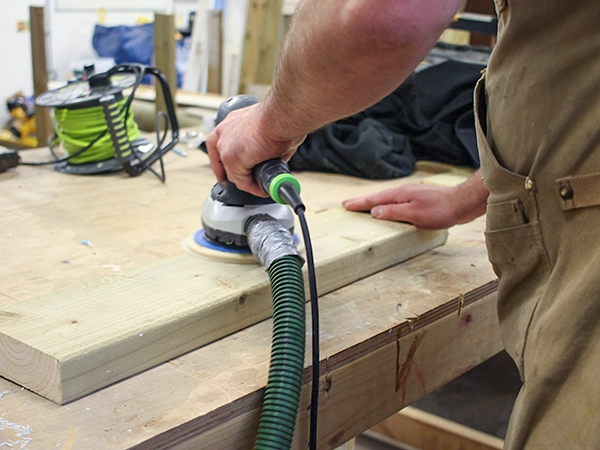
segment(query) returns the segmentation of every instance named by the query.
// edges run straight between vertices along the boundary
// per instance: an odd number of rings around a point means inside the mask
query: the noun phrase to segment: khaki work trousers
[[[501,165],[485,137],[486,116],[484,75],[475,90],[476,123],[484,182],[490,191],[488,202],[486,240],[490,260],[500,280],[498,296],[498,311],[504,345],[518,366],[524,382],[510,420],[505,449],[600,449],[600,206],[600,174],[567,177],[559,180],[533,179],[510,171]]]

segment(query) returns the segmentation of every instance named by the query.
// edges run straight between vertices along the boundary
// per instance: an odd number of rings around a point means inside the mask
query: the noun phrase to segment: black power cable
[[[298,208],[297,213],[302,230],[307,261],[308,276],[311,311],[312,341],[312,379],[311,394],[310,417],[310,433],[309,444],[311,450],[317,450],[317,431],[318,415],[319,395],[320,363],[320,343],[318,294],[317,289],[315,267],[311,242],[307,222],[304,213],[304,208]]]

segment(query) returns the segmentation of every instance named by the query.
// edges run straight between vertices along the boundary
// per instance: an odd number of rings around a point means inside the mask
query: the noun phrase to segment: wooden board
[[[221,10],[210,10],[208,13],[208,47],[207,70],[207,93],[221,94],[222,88],[222,59],[223,37],[223,15]]]
[[[190,92],[205,92],[207,81],[207,69],[209,66],[209,54],[210,50],[209,33],[210,26],[209,17],[210,13],[208,0],[197,0],[197,5],[194,18],[194,22],[191,37],[191,44],[185,73],[183,77],[183,89]]]
[[[320,298],[321,346],[321,405],[327,405],[319,429],[319,449],[333,448],[398,411],[401,406],[416,400],[498,352],[501,347],[495,313],[495,276],[487,259],[483,236],[485,221],[483,217],[470,224],[453,227],[444,245],[328,294]],[[20,166],[15,170],[0,174],[1,197],[0,250],[7,264],[0,265],[0,309],[76,284],[96,280],[112,273],[121,273],[181,255],[181,240],[200,226],[200,208],[215,181],[205,153],[188,149],[186,159],[171,152],[164,156],[168,181],[164,185],[148,172],[137,178],[122,174],[88,177],[63,175],[46,166],[36,167]],[[0,440],[42,448],[156,448],[252,449],[268,371],[272,322],[268,319],[62,406],[0,377]],[[419,182],[432,174],[450,171],[446,165],[419,163],[413,176],[391,180],[366,180],[340,175],[309,172],[298,173],[313,235],[315,218],[331,209],[338,208],[341,200],[407,183]],[[398,356],[401,368],[416,335],[426,333],[413,355],[410,372],[404,371],[406,389],[395,391]],[[23,151],[22,158],[33,162],[49,158],[47,149]],[[298,441],[307,442],[307,415],[302,413],[297,430]],[[310,370],[310,342],[307,342],[306,371]],[[304,393],[301,408],[305,411],[309,400]]]
[[[253,84],[271,85],[274,67],[283,32],[282,0],[249,0],[245,38],[243,46],[243,54],[239,86],[239,93],[246,93],[249,86]]]
[[[412,407],[407,407],[369,430],[375,436],[384,436],[405,444],[424,450],[502,450],[504,441],[499,438]]]
[[[46,36],[44,14],[44,7],[38,7],[30,6],[29,11],[30,16],[31,38],[31,48],[34,91],[35,98],[48,91],[48,76],[46,46]],[[38,146],[43,146],[52,135],[52,121],[49,108],[40,107],[36,107],[35,117],[36,121],[36,133]]]
[[[177,89],[177,79],[175,63],[175,24],[173,15],[165,14],[155,13],[154,24],[154,58],[156,68],[164,74],[171,93],[175,93]],[[162,91],[162,87],[156,78],[154,78],[156,93],[156,115],[161,111],[167,112],[165,97]]]
[[[219,105],[227,98],[216,94],[203,94],[195,92],[190,92],[183,90],[175,90],[174,101],[179,106],[190,106],[210,110],[214,110],[215,115]],[[156,97],[154,89],[144,85],[140,85],[136,91],[136,99],[148,101],[155,101]]]
[[[498,352],[501,346],[495,312],[494,275],[487,259],[483,238],[484,219],[452,228],[445,245],[328,294],[320,299],[322,368],[321,402],[328,405],[319,429],[320,449],[334,448],[342,442],[389,417],[405,405],[423,396]],[[251,449],[262,401],[262,394],[267,378],[272,323],[269,319],[63,406],[57,405],[0,377],[0,414],[6,430],[0,430],[0,437],[42,448],[234,449]],[[301,174],[307,203],[324,209],[330,200],[388,186],[387,182],[382,183],[313,174]],[[160,221],[136,222],[141,235],[150,234],[148,242],[131,235],[122,241],[145,252],[128,252],[125,244],[121,250],[124,257],[131,258],[137,255],[148,257],[158,249],[167,254],[168,247],[156,244],[171,237],[169,233],[153,238],[151,233]],[[424,333],[422,341],[404,372],[405,387],[396,391],[396,354],[401,368],[410,354],[409,350],[416,335]],[[12,278],[1,277],[0,289],[17,297],[19,274],[11,264]],[[76,229],[92,231],[91,224],[98,222],[101,228],[109,225],[91,213],[104,208],[90,208],[90,223],[81,218],[71,221]],[[301,414],[297,435],[300,442],[307,442],[307,415]],[[147,186],[153,198],[152,181],[136,178],[125,183],[135,192],[135,185]],[[63,282],[50,276],[52,269],[44,270],[42,289]],[[176,191],[183,173],[171,167],[171,190]],[[100,239],[92,236],[94,248],[80,246],[105,258]],[[68,270],[80,278],[89,277],[74,262]],[[54,259],[65,252],[39,252],[39,259]],[[64,202],[65,216],[77,199],[72,195]],[[125,219],[113,232],[122,237],[128,223]],[[23,214],[23,228],[36,224],[30,215]],[[18,253],[5,248],[10,261],[18,261]],[[80,178],[58,177],[63,183],[76,182]],[[180,209],[167,210],[170,223]],[[56,239],[63,240],[58,228],[52,228]],[[57,273],[66,269],[59,262],[53,268]],[[307,342],[307,371],[310,365],[310,346]],[[130,203],[131,214],[135,216],[138,205]],[[180,203],[186,204],[185,197],[179,192]],[[323,196],[322,189],[329,187],[329,195]],[[198,170],[188,172],[196,180]],[[303,397],[302,409],[307,406],[307,397]],[[149,205],[139,205],[140,210],[147,210]],[[106,188],[120,183],[115,179]],[[349,370],[339,370],[350,363]]]
[[[321,361],[318,449],[334,449],[413,402],[430,393],[501,350],[498,322],[494,313],[496,283],[492,282],[453,300],[420,316],[410,318],[379,333],[374,333],[369,339],[358,341],[339,352],[330,354]],[[208,450],[233,449],[238,450],[251,449],[260,414],[262,393],[254,392],[230,401],[226,408],[216,410],[187,423],[175,432],[170,431],[149,439],[135,449],[152,448],[184,450],[203,449]],[[310,384],[305,380],[292,450],[307,449]],[[335,338],[353,340],[353,334],[341,327]],[[309,379],[307,367],[304,380]],[[348,300],[348,295],[337,301]]]
[[[74,286],[0,309],[0,374],[57,403],[64,403],[132,375],[262,320],[270,315],[271,305],[268,277],[261,267],[217,262],[211,259],[182,254],[155,264],[81,285]],[[336,209],[315,216],[311,222],[315,251],[315,260],[320,295],[326,293],[442,244],[446,238],[446,232],[423,231],[409,225],[375,220],[368,215]]]

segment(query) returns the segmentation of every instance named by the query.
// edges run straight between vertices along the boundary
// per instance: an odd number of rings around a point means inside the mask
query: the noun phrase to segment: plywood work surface
[[[446,245],[330,293],[321,299],[322,384],[320,448],[333,448],[500,350],[493,298],[496,280],[487,261],[482,235],[483,221],[452,229]],[[200,208],[214,181],[204,154],[190,149],[186,159],[170,153],[165,159],[168,182],[163,185],[149,173],[133,179],[123,175],[80,177],[59,174],[48,168],[22,167],[0,175],[0,237],[4,264],[0,268],[0,308],[10,309],[44,294],[181,255],[181,241],[200,226]],[[250,448],[260,409],[262,390],[266,383],[270,344],[270,320],[266,320],[61,407],[4,379],[0,379],[0,442],[11,440],[32,448]],[[429,174],[416,174],[410,179],[375,182],[340,176],[298,173],[310,218],[334,208],[345,198],[417,180]],[[302,446],[306,441],[307,414],[300,414],[296,445]],[[25,160],[44,159],[46,151],[25,152]],[[303,408],[308,405],[308,396],[303,393]]]

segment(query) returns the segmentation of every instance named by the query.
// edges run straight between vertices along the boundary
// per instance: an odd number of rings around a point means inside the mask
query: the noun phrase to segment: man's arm
[[[422,184],[406,184],[373,194],[343,201],[343,205],[346,209],[354,211],[370,211],[373,216],[380,219],[407,222],[424,229],[445,229],[457,224],[466,223],[484,214],[489,192],[485,186],[479,169],[470,178],[460,185],[451,188]]]
[[[289,31],[282,46],[272,86],[265,99],[256,105],[229,113],[227,117],[207,138],[206,143],[212,166],[219,182],[227,178],[240,188],[258,195],[262,195],[251,175],[251,168],[265,160],[278,157],[289,159],[307,134],[333,121],[365,109],[390,93],[406,78],[423,59],[452,19],[463,0],[330,0],[303,0],[298,6]]]

